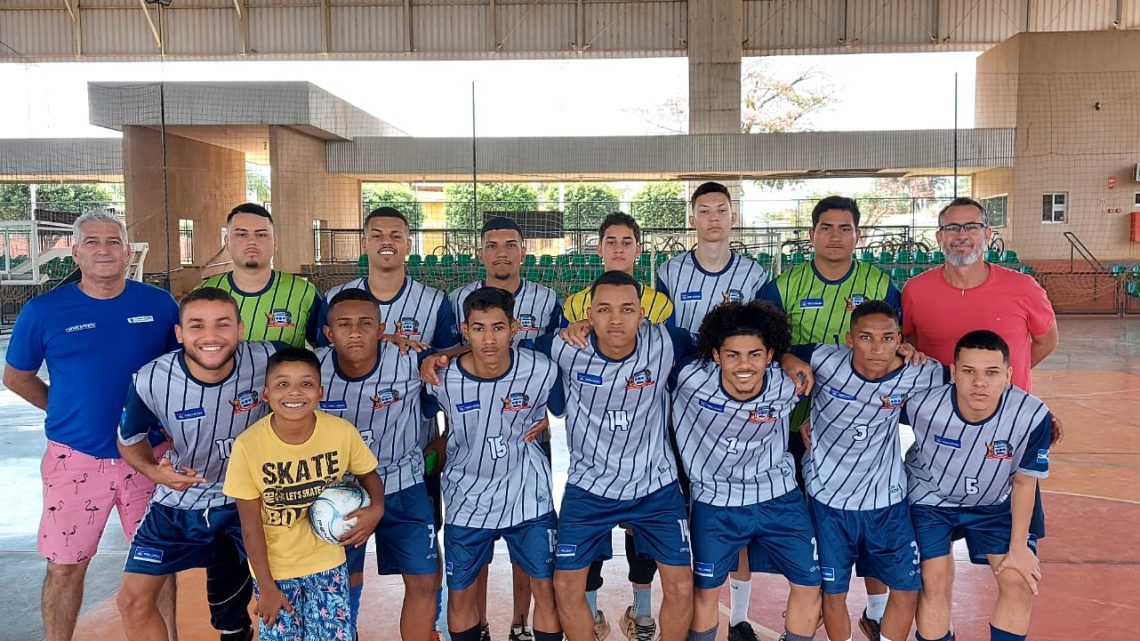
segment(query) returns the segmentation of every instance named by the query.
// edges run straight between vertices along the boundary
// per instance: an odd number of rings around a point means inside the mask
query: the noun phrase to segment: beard
[[[244,264],[244,267],[251,269],[259,268],[263,266],[259,261],[251,259],[247,259]]]
[[[969,253],[962,256],[950,250],[953,248],[943,248],[946,262],[952,265],[962,267],[971,265],[977,262],[983,256],[983,250],[981,246],[975,245],[973,250]]]

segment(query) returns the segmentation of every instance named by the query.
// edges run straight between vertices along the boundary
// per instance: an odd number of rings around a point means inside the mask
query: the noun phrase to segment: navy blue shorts
[[[988,564],[987,555],[1005,555],[1009,548],[1012,520],[1011,504],[1008,500],[1000,505],[954,508],[911,505],[911,515],[920,552],[924,560],[950,555],[953,540],[965,539],[971,562],[980,565]],[[1031,534],[1028,541],[1030,547],[1036,554],[1036,537]]]
[[[848,592],[851,576],[851,567],[857,563],[864,575],[876,577],[893,590],[916,591],[921,588],[920,557],[908,504],[904,501],[890,507],[873,510],[843,510],[832,508],[814,499],[809,499],[808,505],[818,539],[823,591],[829,594],[842,594]]]
[[[382,575],[402,574],[411,575],[428,575],[438,571],[439,549],[432,504],[424,484],[420,483],[384,497],[384,514],[373,535],[376,544],[378,573]],[[346,548],[347,566],[350,574],[363,573],[366,544]]]
[[[587,567],[594,561],[612,558],[611,531],[621,523],[631,526],[639,557],[653,559],[666,565],[689,566],[691,561],[688,522],[685,504],[678,483],[674,482],[644,497],[627,500],[609,499],[592,494],[573,485],[566,486],[558,519],[558,533],[555,551],[555,569],[560,570],[577,570]]]
[[[174,508],[151,502],[148,506],[146,513],[133,538],[123,571],[154,576],[173,574],[188,569],[209,567],[214,555],[215,542],[228,538],[236,543],[244,560],[245,555],[238,512],[235,504],[200,510]]]
[[[474,583],[483,567],[491,562],[495,541],[500,538],[506,542],[512,563],[521,566],[530,577],[537,579],[550,579],[553,575],[553,557],[554,541],[557,531],[557,518],[552,511],[544,515],[507,528],[488,529],[449,525],[444,528],[445,569],[448,590],[464,590]]]
[[[740,550],[747,548],[750,570],[782,574],[793,584],[818,587],[821,582],[815,535],[803,496],[797,488],[782,496],[753,505],[728,507],[720,507],[694,501],[691,514],[694,566],[694,587],[698,589],[715,589],[722,585],[730,572],[737,569]]]

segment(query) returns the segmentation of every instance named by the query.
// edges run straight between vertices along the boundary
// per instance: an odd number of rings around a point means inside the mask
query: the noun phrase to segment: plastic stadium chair
[[[892,252],[884,251],[878,255],[878,263],[883,265],[892,264],[895,262],[894,254]]]
[[[911,264],[913,261],[913,255],[908,251],[901,251],[896,254],[895,261],[898,264]]]
[[[434,254],[431,254],[424,257],[423,265],[430,267],[438,265],[440,261],[438,256]]]
[[[529,267],[537,265],[537,257],[532,254],[527,254],[524,259],[523,265]]]
[[[756,255],[755,259],[757,263],[763,266],[767,267],[771,265],[773,261],[773,257],[766,252],[761,252]]]
[[[647,266],[639,265],[635,267],[634,275],[636,280],[641,283],[647,283],[650,281],[650,277],[652,273],[651,269]]]
[[[920,265],[928,265],[930,262],[930,258],[927,252],[921,251],[916,251],[913,256],[913,264]]]
[[[991,250],[987,250],[984,255],[984,258],[986,262],[994,263],[999,262],[1000,255],[997,251]]]
[[[1037,274],[1036,270],[1032,266],[1028,265],[1021,265],[1018,271],[1024,274],[1027,274],[1032,276],[1036,276]]]
[[[542,284],[551,285],[557,281],[557,271],[552,268],[543,268],[541,271],[539,280]]]
[[[540,256],[539,259],[538,264],[543,267],[550,267],[554,266],[554,256],[547,254]]]
[[[595,253],[596,254],[589,254],[587,259],[587,263],[592,266],[598,266],[602,265],[602,260],[601,256]]]
[[[466,267],[473,266],[475,263],[474,257],[466,254],[462,254],[457,257],[457,261],[458,265],[462,267]]]
[[[639,255],[637,263],[638,266],[648,267],[652,265],[652,256],[648,253],[644,252]]]
[[[423,257],[418,254],[409,254],[407,261],[407,265],[423,265]]]
[[[1129,282],[1126,286],[1126,291],[1129,296],[1140,298],[1140,282]]]
[[[1111,267],[1111,274],[1115,277],[1121,276],[1125,274],[1128,268],[1128,266],[1122,264],[1118,264]]]
[[[876,262],[876,257],[874,253],[870,251],[863,251],[860,255],[860,261],[866,263],[872,264]]]
[[[555,257],[555,265],[564,267],[570,265],[572,260],[572,255],[561,254]]]
[[[918,276],[924,272],[925,268],[917,265],[910,268],[909,273],[909,277],[914,277]]]
[[[1131,266],[1130,270],[1131,274],[1136,275],[1140,274],[1140,264],[1135,264]],[[66,259],[70,261],[70,258]]]
[[[938,265],[942,265],[945,261],[945,257],[943,251],[934,251],[931,256],[931,260],[933,264]]]
[[[449,254],[440,257],[439,265],[450,267],[455,265],[456,261],[456,256]]]
[[[1016,264],[1020,262],[1018,256],[1016,252],[1012,250],[1006,250],[1001,253],[1000,262],[1004,264]]]
[[[523,274],[524,278],[529,281],[534,282],[538,282],[541,278],[541,270],[536,267],[528,267]]]
[[[573,254],[570,258],[570,264],[573,266],[583,266],[587,264],[587,259],[585,255],[579,254]]]
[[[789,261],[791,265],[798,265],[802,264],[806,262],[806,258],[804,253],[800,252],[795,252],[790,255]]]
[[[890,276],[897,284],[901,285],[909,278],[909,274],[905,268],[896,267],[891,269]]]

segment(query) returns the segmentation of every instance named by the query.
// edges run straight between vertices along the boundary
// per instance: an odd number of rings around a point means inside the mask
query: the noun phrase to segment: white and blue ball
[[[328,485],[309,508],[309,520],[315,534],[322,540],[335,545],[339,545],[339,539],[356,524],[357,519],[345,519],[345,516],[356,510],[369,506],[371,502],[368,493],[355,483],[343,481]]]

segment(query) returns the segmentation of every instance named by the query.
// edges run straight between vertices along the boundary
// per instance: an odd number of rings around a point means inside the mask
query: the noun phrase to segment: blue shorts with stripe
[[[1007,500],[1001,504],[990,506],[964,507],[955,508],[912,505],[910,511],[920,552],[924,560],[950,555],[952,542],[959,539],[965,539],[971,563],[983,565],[988,564],[987,555],[1005,555],[1009,549],[1012,521],[1011,501]],[[1036,553],[1036,537],[1030,533],[1028,540],[1029,547]]]
[[[210,567],[214,554],[215,543],[222,539],[231,539],[245,557],[240,522],[236,505],[230,504],[214,508],[195,510],[175,508],[151,502],[148,506],[147,511],[132,540],[124,569],[125,572],[157,576],[172,574],[188,569]]]
[[[904,501],[890,507],[873,510],[844,510],[832,508],[809,497],[808,505],[818,540],[823,591],[829,594],[843,594],[849,590],[852,566],[857,564],[864,575],[876,577],[894,590],[915,591],[921,589],[920,555],[913,528],[908,504]]]
[[[557,518],[552,510],[546,514],[510,527],[488,529],[446,525],[444,531],[445,570],[448,589],[453,590],[464,590],[474,583],[483,567],[491,562],[496,539],[502,538],[506,542],[512,563],[521,566],[530,577],[537,579],[550,579],[553,575],[553,557],[554,541],[557,531]]]
[[[818,587],[821,581],[813,528],[803,497],[797,488],[782,496],[756,504],[743,506],[721,507],[693,501],[691,519],[694,566],[694,587],[698,589],[715,589],[722,585],[730,572],[737,569],[740,550],[747,548],[750,570],[781,574],[794,584]]]
[[[376,544],[378,573],[382,575],[400,574],[413,575],[428,575],[438,572],[439,556],[438,541],[433,512],[433,506],[424,483],[420,483],[384,497],[385,512],[374,533],[374,539]],[[350,574],[363,573],[366,544],[346,548],[347,566]]]
[[[573,485],[566,486],[558,519],[558,534],[555,549],[555,569],[560,570],[575,570],[587,567],[594,561],[612,558],[611,531],[620,524],[627,525],[632,531],[639,557],[653,559],[666,565],[689,566],[691,561],[688,522],[685,503],[678,483],[673,482],[644,497],[626,500],[609,499],[592,494]]]

